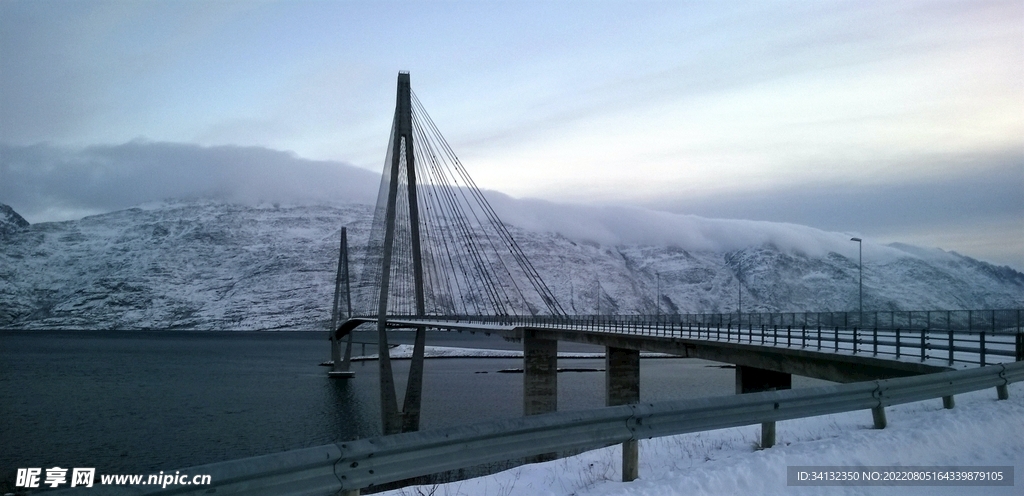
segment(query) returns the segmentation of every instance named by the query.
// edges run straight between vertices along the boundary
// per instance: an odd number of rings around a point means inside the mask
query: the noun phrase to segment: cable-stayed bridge
[[[465,478],[467,469],[493,470],[493,462],[504,468],[569,453],[622,444],[622,481],[637,479],[640,439],[761,423],[760,449],[773,447],[776,422],[820,415],[870,409],[876,429],[886,427],[886,406],[942,398],[945,409],[954,408],[954,395],[994,387],[1000,401],[1009,398],[1008,385],[1024,378],[1024,356],[1023,310],[887,312],[844,312],[617,315],[567,315],[412,93],[407,72],[399,74],[395,117],[363,273],[350,285],[346,228],[342,230],[331,336],[334,377],[348,378],[353,330],[362,325],[377,327],[383,436],[335,443],[184,469],[184,473],[211,475],[212,486],[107,488],[114,494],[193,494],[358,495],[362,490],[377,491],[389,484],[400,486],[450,477]],[[523,417],[422,432],[418,431],[427,329],[482,331],[522,342],[524,359]],[[640,404],[640,350],[735,364],[737,393],[747,394]],[[559,340],[604,346],[606,408],[557,413],[557,352]],[[389,353],[388,329],[415,329],[415,344],[402,409],[398,405]],[[845,384],[791,390],[793,373]],[[1012,485],[1012,466],[985,469],[1008,469],[1009,478],[982,485]]]
[[[349,344],[343,359],[341,341],[360,325],[376,326],[379,343],[381,411],[384,434],[418,430],[426,329],[479,330],[522,341],[524,349],[524,415],[552,412],[557,409],[557,342],[568,341],[606,346],[606,381],[609,406],[639,402],[639,352],[653,351],[736,364],[736,392],[741,393],[790,388],[792,374],[845,382],[901,377],[1024,359],[1020,310],[959,312],[955,311],[681,315],[569,315],[484,196],[411,89],[409,73],[399,73],[396,108],[363,271],[350,288],[343,236],[332,337],[335,376],[348,377]],[[415,328],[414,350],[403,405],[399,409],[388,348],[388,329]],[[874,410],[876,425],[884,425],[884,409]]]

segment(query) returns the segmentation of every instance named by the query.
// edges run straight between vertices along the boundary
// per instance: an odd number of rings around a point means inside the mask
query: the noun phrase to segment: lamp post
[[[737,272],[738,294],[738,311],[737,311],[740,321],[742,321],[742,262],[741,258],[737,257]]]
[[[850,239],[853,241],[858,242],[859,252],[859,312],[861,319],[863,316],[863,270],[862,247],[862,239],[855,237]]]
[[[660,272],[656,272],[657,280],[657,285],[656,316],[660,316],[660,298],[661,294],[660,285]]]

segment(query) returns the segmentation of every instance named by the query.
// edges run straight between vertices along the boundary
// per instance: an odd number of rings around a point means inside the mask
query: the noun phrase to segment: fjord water
[[[319,363],[329,357],[329,345],[323,332],[80,331],[0,331],[0,483],[13,478],[17,467],[95,467],[101,474],[143,474],[375,435],[380,433],[377,361],[354,362],[354,380],[331,380]],[[497,372],[522,366],[521,359],[458,358],[426,360],[422,428],[427,429],[519,416],[522,411],[522,374]],[[643,359],[641,370],[641,397],[645,401],[734,394],[734,372],[712,362],[686,359]],[[558,378],[560,411],[604,406],[604,377],[602,372],[562,372]],[[431,332],[427,345],[519,350],[521,345],[482,334]],[[397,359],[394,364],[399,403],[404,393],[409,361]],[[560,359],[560,367],[603,369],[603,359]],[[595,347],[560,343],[560,351],[602,351]],[[395,333],[391,342],[411,343],[411,333]],[[822,382],[793,377],[796,388]],[[356,340],[373,341],[373,333],[358,334]],[[366,353],[376,353],[375,345],[367,345]],[[360,355],[363,345],[356,344],[353,352]]]

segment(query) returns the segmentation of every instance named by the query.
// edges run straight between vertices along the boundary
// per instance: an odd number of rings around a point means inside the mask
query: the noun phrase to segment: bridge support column
[[[524,409],[524,416],[548,413],[557,411],[557,340],[537,339],[532,331],[526,330],[523,338],[524,356],[524,385],[523,389]],[[553,460],[557,458],[557,453],[547,453],[526,458],[527,463],[535,463]]]
[[[344,379],[353,378],[355,374],[350,369],[352,338],[352,333],[347,334],[347,343],[345,349],[344,358],[342,358],[341,347],[341,342],[336,338],[332,337],[331,342],[331,351],[333,364],[332,369],[328,372],[328,376],[332,378],[340,378]]]
[[[524,386],[523,390],[524,406],[524,412],[526,416],[557,411],[557,340],[548,340],[535,338],[532,331],[527,330],[524,334],[523,344],[524,348]]]
[[[787,389],[792,389],[792,375],[790,374],[752,367],[736,365],[736,393],[740,394]],[[762,422],[761,448],[766,449],[771,447],[775,444],[776,436],[775,422]]]
[[[634,350],[610,347],[606,347],[606,372],[605,376],[606,390],[606,406],[614,406],[638,403],[640,398],[639,391],[640,367],[640,354],[638,350]],[[637,440],[632,440],[622,443],[622,482],[629,482],[638,478],[638,469],[639,453]]]

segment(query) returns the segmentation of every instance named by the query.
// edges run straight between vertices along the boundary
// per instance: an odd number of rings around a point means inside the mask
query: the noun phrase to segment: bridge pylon
[[[429,116],[411,88],[408,72],[398,73],[396,105],[387,156],[363,266],[363,275],[356,289],[361,298],[361,310],[335,331],[339,338],[361,323],[376,321],[379,346],[381,417],[385,434],[416,430],[419,425],[426,327],[416,324],[405,326],[416,330],[404,403],[399,411],[386,330],[397,321],[422,321],[424,316],[492,315],[497,319],[543,314],[563,317],[566,313],[550,289],[483,194]]]
[[[341,228],[338,268],[335,283],[335,293],[332,307],[331,332],[330,336],[331,346],[332,370],[328,373],[328,377],[335,378],[348,379],[354,377],[354,373],[350,369],[352,344],[353,335],[349,332],[345,348],[344,358],[342,358],[340,339],[335,335],[341,321],[340,314],[340,308],[343,297],[345,302],[345,319],[350,318],[352,314],[351,294],[347,234],[347,227]]]
[[[396,234],[396,218],[400,215],[398,201],[400,184],[404,182],[407,189],[407,211],[400,214],[408,215],[409,235],[409,246],[411,250],[415,308],[416,316],[425,316],[422,254],[420,238],[413,129],[410,77],[409,72],[400,72],[398,76],[396,106],[392,130],[388,189],[385,209],[384,240],[380,276],[380,286],[377,317],[382,425],[385,434],[418,430],[420,406],[422,394],[423,362],[425,343],[425,327],[417,327],[403,410],[399,412],[388,345],[386,321]],[[404,169],[405,177],[400,174]]]

